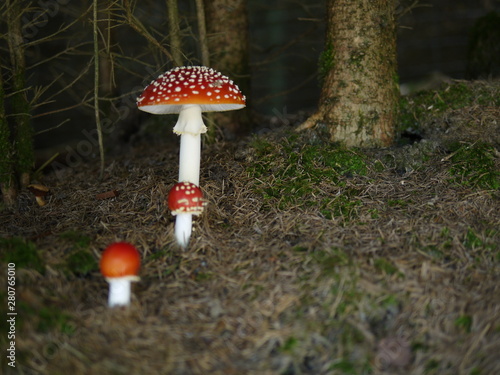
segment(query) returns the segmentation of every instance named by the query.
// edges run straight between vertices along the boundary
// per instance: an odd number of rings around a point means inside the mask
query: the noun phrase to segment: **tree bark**
[[[7,24],[8,31],[7,36],[11,61],[11,69],[13,78],[12,85],[12,89],[13,93],[11,99],[12,110],[16,125],[16,131],[14,135],[15,140],[14,144],[15,166],[21,186],[29,185],[31,173],[34,165],[33,131],[30,119],[30,106],[26,96],[26,85],[25,72],[26,68],[25,57],[25,51],[22,32],[22,26],[21,21],[23,10],[19,0],[7,0],[6,4]]]
[[[297,129],[301,130],[323,124],[327,126],[331,142],[340,142],[348,146],[369,147],[381,147],[388,146],[394,141],[399,94],[397,72],[396,37],[395,5],[393,0],[352,1],[348,0],[328,0],[327,5],[327,30],[325,50],[320,61],[320,68],[324,73],[324,80],[319,105],[319,110]]]
[[[1,69],[1,62],[0,65],[0,189],[3,199],[4,204],[9,208],[14,206],[17,196],[17,186],[15,180],[14,170],[13,165],[11,135],[9,126],[5,114],[5,93],[3,87],[3,79]]]
[[[208,43],[207,38],[207,32],[205,16],[205,11],[204,0],[196,0],[196,15],[198,26],[199,44],[200,48],[201,60],[202,65],[206,66],[210,66],[210,59]]]
[[[179,67],[183,65],[182,40],[180,29],[180,21],[178,9],[178,5],[177,0],[167,0],[168,17],[169,29],[170,51],[173,58],[173,65]]]
[[[243,94],[247,96],[247,107],[249,107],[248,96],[250,92],[250,74],[248,54],[248,18],[245,0],[205,0],[205,17],[207,29],[211,66],[226,75],[237,83]],[[212,118],[223,130],[226,136],[230,138],[248,132],[250,128],[249,110],[241,110],[214,114]]]

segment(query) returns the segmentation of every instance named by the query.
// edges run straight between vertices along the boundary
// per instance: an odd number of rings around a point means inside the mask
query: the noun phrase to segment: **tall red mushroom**
[[[203,198],[203,194],[200,188],[191,182],[179,182],[173,186],[168,195],[168,205],[173,215],[176,215],[175,234],[178,244],[184,248],[188,245],[192,230],[192,215],[198,215],[202,213],[206,202]]]
[[[179,117],[173,131],[181,136],[179,164],[179,181],[184,181],[199,185],[199,178],[201,147],[201,133],[205,133],[207,129],[202,118],[202,112],[212,112],[236,110],[245,107],[246,103],[245,97],[240,91],[237,85],[227,77],[210,68],[202,66],[188,66],[174,68],[161,75],[147,86],[137,100],[138,109],[155,114],[166,114],[179,113]]]

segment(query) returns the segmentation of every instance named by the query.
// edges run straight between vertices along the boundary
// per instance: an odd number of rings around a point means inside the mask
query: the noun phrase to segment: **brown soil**
[[[259,161],[250,137],[237,143],[221,142],[204,147],[200,184],[210,204],[197,222],[188,250],[178,248],[173,237],[173,219],[165,205],[166,195],[177,176],[176,146],[142,144],[108,161],[104,182],[98,183],[98,162],[88,162],[40,180],[52,190],[45,206],[39,207],[29,191],[23,192],[17,211],[0,215],[0,234],[5,238],[19,237],[34,243],[44,262],[42,271],[19,267],[16,271],[17,289],[16,370],[9,369],[2,355],[3,374],[402,374],[500,374],[500,192],[463,185],[450,178],[448,151],[437,143],[417,167],[406,168],[394,161],[411,147],[364,152],[371,162],[367,174],[342,176],[342,186],[324,182],[314,192],[318,199],[346,194],[357,203],[328,218],[315,206],[281,205],[279,199],[267,197],[258,188],[248,169]],[[78,249],[90,252],[96,260],[107,245],[117,240],[135,243],[142,255],[141,281],[133,285],[133,304],[128,310],[106,308],[107,284],[95,267],[86,272],[75,272],[67,266],[68,257]],[[258,136],[276,145],[277,151],[291,125]],[[96,194],[117,190],[119,196],[96,200]],[[70,232],[88,240],[80,245],[66,235]]]

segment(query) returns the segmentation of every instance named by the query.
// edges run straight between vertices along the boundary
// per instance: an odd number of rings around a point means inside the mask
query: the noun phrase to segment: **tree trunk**
[[[26,96],[25,63],[24,47],[21,22],[22,12],[21,4],[19,0],[7,0],[6,5],[8,36],[8,42],[11,59],[11,69],[13,78],[12,89],[13,93],[11,100],[13,115],[16,124],[15,141],[15,154],[16,170],[19,176],[19,180],[22,186],[28,185],[30,181],[30,177],[34,164],[33,137],[33,131],[30,119],[30,106]]]
[[[183,61],[182,44],[182,39],[180,29],[180,21],[178,9],[178,5],[177,0],[167,0],[167,4],[168,18],[169,29],[170,51],[173,58],[173,65],[181,67],[184,63]]]
[[[211,67],[225,74],[236,83],[247,98],[250,93],[250,78],[248,52],[248,18],[245,0],[205,0],[205,15],[208,37],[208,44],[210,55]],[[212,118],[223,130],[226,136],[231,137],[248,132],[250,128],[249,110],[240,110],[222,113],[216,113]],[[247,100],[247,107],[250,105]]]
[[[320,70],[325,73],[318,111],[299,127],[300,130],[322,124],[327,126],[331,142],[340,142],[348,146],[369,147],[382,147],[390,145],[394,140],[399,94],[397,72],[396,37],[395,5],[393,0],[354,1],[349,0],[328,0],[327,5],[327,30],[325,50],[320,61]]]
[[[200,50],[201,60],[202,65],[206,66],[210,66],[210,60],[208,43],[207,38],[207,32],[205,16],[205,11],[204,0],[196,0],[196,15],[198,26],[198,33]]]
[[[3,87],[3,79],[1,69],[1,62],[0,65],[0,189],[3,199],[4,204],[8,207],[14,206],[17,195],[17,189],[13,166],[11,137],[10,130],[5,114],[5,93]]]

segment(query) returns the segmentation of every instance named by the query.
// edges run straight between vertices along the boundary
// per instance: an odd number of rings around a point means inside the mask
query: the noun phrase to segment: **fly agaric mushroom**
[[[246,100],[235,83],[227,77],[210,68],[202,66],[187,66],[174,68],[161,75],[150,83],[137,100],[138,109],[155,114],[172,114],[179,113],[179,117],[173,131],[180,136],[179,176],[178,180],[190,182],[199,186],[199,179],[201,144],[201,133],[205,133],[207,129],[202,118],[202,112],[214,112],[236,110],[245,107]]]
[[[168,206],[174,216],[176,214],[175,230],[175,234],[178,244],[184,248],[188,245],[192,230],[192,215],[198,215],[202,213],[207,201],[203,199],[203,194],[200,188],[191,182],[179,182],[173,186],[168,195]]]
[[[100,268],[101,272],[109,284],[108,307],[121,306],[127,306],[130,304],[131,282],[139,280],[138,273],[140,265],[140,255],[136,248],[131,244],[124,242],[118,242],[112,244],[105,249],[100,260]]]

